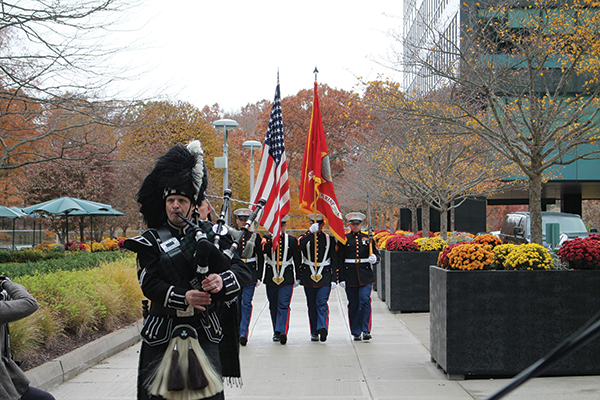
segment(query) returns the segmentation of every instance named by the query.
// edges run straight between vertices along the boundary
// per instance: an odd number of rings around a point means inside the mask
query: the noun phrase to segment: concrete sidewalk
[[[305,297],[301,287],[294,290],[288,342],[285,346],[271,340],[272,331],[264,286],[260,286],[256,292],[248,346],[240,348],[244,386],[240,388],[226,388],[226,398],[230,400],[275,399],[462,399],[485,399],[510,381],[508,380],[479,380],[449,381],[429,358],[429,313],[401,314],[390,312],[373,292],[373,339],[368,342],[356,342],[351,339],[346,314],[347,303],[344,291],[339,288],[333,291],[330,300],[330,332],[327,342],[310,342]],[[59,400],[134,399],[139,342],[90,368],[49,391]],[[600,399],[600,376],[584,377],[564,377],[538,378],[528,382],[504,398],[514,400],[560,399],[579,400]]]

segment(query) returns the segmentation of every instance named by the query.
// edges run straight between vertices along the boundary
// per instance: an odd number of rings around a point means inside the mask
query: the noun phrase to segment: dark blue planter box
[[[429,312],[429,266],[437,264],[437,260],[439,251],[423,252],[383,251],[385,254],[385,300],[386,304],[391,311],[410,312]]]
[[[448,374],[449,379],[463,379],[467,377],[501,377],[514,376],[544,356],[577,330],[600,310],[600,271],[451,271],[432,266],[430,270],[430,348],[432,360]],[[600,375],[600,337],[554,365],[545,375]]]
[[[380,300],[385,301],[385,261],[387,257],[388,252],[384,250],[380,250],[380,254],[381,260],[376,266],[375,274],[376,276],[376,289],[378,296]]]

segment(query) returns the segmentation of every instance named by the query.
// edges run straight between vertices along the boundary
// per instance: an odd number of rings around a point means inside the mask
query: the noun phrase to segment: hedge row
[[[7,276],[11,278],[27,275],[42,274],[52,273],[60,270],[67,271],[98,267],[103,262],[110,262],[117,261],[130,256],[126,253],[112,251],[91,253],[85,252],[44,253],[32,250],[24,250],[26,251],[8,252],[0,252],[0,276]],[[4,261],[10,257],[12,261]]]

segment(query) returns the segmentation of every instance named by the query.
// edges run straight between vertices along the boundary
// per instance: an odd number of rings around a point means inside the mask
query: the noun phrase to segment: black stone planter
[[[544,356],[577,330],[600,310],[600,271],[451,271],[432,266],[430,270],[430,348],[432,360],[447,373],[449,379],[463,379],[467,377],[501,377],[514,376]],[[600,375],[600,337],[552,366],[544,375]]]
[[[385,288],[385,300],[386,304],[391,311],[410,312],[429,312],[429,266],[436,265],[439,251],[421,252],[382,251],[385,255],[385,276],[384,280]]]
[[[379,251],[381,259],[377,265],[376,263],[375,271],[376,283],[375,285],[378,296],[380,300],[385,301],[385,261],[387,257],[388,252],[384,250]]]

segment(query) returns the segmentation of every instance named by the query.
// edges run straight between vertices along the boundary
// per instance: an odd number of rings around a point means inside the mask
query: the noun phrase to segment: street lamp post
[[[253,153],[255,149],[258,149],[262,147],[262,146],[261,142],[254,140],[244,141],[243,145],[245,148],[250,149],[250,201],[252,201],[252,197],[254,186],[254,162]]]
[[[230,119],[222,119],[214,122],[213,125],[216,129],[221,129],[224,131],[224,135],[223,156],[215,158],[215,168],[223,168],[223,192],[228,188],[228,154],[227,133],[228,129],[232,130],[238,127],[239,124],[235,121]]]
[[[235,121],[230,119],[222,119],[214,122],[213,125],[216,129],[222,129],[224,133],[223,157],[215,157],[215,168],[223,169],[223,191],[228,190],[228,154],[227,133],[228,129],[232,130],[238,127],[239,124]],[[228,214],[226,217],[226,223],[230,222]]]

